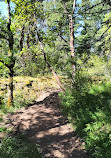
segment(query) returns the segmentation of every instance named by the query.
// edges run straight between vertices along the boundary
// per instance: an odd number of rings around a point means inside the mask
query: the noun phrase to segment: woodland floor
[[[88,157],[83,147],[83,143],[75,134],[71,125],[62,113],[61,114],[58,95],[58,91],[56,90],[50,91],[50,90],[46,92],[42,92],[42,94],[38,98],[35,103],[31,105],[26,109],[25,108],[20,110],[13,114],[8,115],[7,121],[8,120],[7,126],[9,127],[13,127],[13,134],[15,134],[19,132],[24,133],[27,137],[27,139],[29,139],[34,142],[40,145],[40,148],[44,156],[48,158],[88,158]]]

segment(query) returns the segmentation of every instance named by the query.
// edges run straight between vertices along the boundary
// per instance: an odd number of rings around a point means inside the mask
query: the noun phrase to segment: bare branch
[[[81,15],[88,14],[93,15],[97,15],[97,13],[100,14],[98,13],[102,13],[106,11],[111,11],[111,8],[103,10],[101,10],[97,12],[94,12],[90,13],[92,12],[88,13],[83,12],[75,13],[76,14],[80,14]]]
[[[61,39],[65,41],[63,42],[65,42],[69,44],[69,43],[66,39],[65,40],[61,34],[58,34]]]
[[[72,15],[75,9],[75,0],[73,0],[73,6]]]
[[[110,29],[111,25],[109,25],[109,26],[100,37],[97,41],[100,41],[104,36],[106,32]]]
[[[95,7],[102,4],[103,3],[104,3],[102,0],[101,2],[94,5],[88,8],[87,8],[86,12],[87,11],[94,8]]]
[[[111,0],[104,0],[107,4],[111,6]]]

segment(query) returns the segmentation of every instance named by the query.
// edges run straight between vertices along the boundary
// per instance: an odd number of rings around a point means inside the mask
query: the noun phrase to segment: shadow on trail
[[[81,147],[82,143],[78,137],[74,134],[73,129],[68,121],[61,113],[58,107],[59,107],[59,101],[58,94],[59,93],[56,92],[52,93],[44,99],[43,100],[30,105],[27,109],[18,112],[14,114],[9,117],[10,121],[10,123],[14,128],[14,130],[15,134],[20,132],[26,134],[27,138],[36,143],[39,144],[42,151],[45,156],[49,158],[84,158],[88,157],[85,152],[83,148]]]

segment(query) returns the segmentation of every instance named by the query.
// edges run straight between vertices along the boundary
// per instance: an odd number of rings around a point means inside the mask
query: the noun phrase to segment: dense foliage
[[[22,158],[26,157],[28,158],[32,157],[43,158],[38,148],[40,148],[36,145],[32,143],[34,142],[27,141],[26,137],[23,135],[19,135],[19,136],[11,138],[12,137],[6,138],[4,139],[1,146],[0,147],[0,152],[1,158]]]
[[[87,64],[82,67],[79,71],[76,76],[76,87],[74,86],[70,89],[68,88],[65,94],[63,93],[60,94],[60,98],[62,99],[62,103],[61,101],[63,111],[67,116],[74,126],[74,128],[77,134],[83,139],[85,143],[85,147],[92,157],[97,158],[108,158],[111,156],[111,152],[110,148],[111,144],[111,115],[110,117],[111,109],[111,83],[108,78],[104,75],[105,64],[104,61],[96,56],[95,56],[88,58]],[[78,62],[82,64],[82,61],[78,61]],[[97,61],[96,63],[94,62]],[[104,62],[104,67],[103,65]]]

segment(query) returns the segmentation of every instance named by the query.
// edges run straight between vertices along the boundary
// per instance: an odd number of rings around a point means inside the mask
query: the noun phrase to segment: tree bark
[[[75,82],[75,73],[76,69],[75,58],[75,53],[74,40],[74,31],[73,24],[72,15],[69,15],[69,23],[70,37],[70,46],[71,58],[72,62],[71,60],[72,64],[72,81]]]
[[[29,43],[30,39],[29,36],[30,32],[30,28],[28,28],[27,35],[27,49],[31,48],[30,47]]]
[[[8,99],[8,103],[7,107],[10,108],[12,105],[13,107],[13,68],[10,68],[9,71],[10,71],[9,74],[9,86]]]
[[[75,77],[76,73],[75,75],[76,71],[75,73],[76,69],[75,55],[74,39],[74,24],[72,16],[73,13],[74,15],[75,5],[75,0],[73,1],[73,5],[72,14],[69,15],[69,24],[70,38],[70,46],[71,58],[72,62],[71,60],[72,64],[72,82],[75,83]]]
[[[20,45],[20,49],[22,52],[23,47],[24,35],[25,26],[23,25],[21,34]]]
[[[74,42],[74,31],[73,24],[72,15],[69,15],[69,23],[70,37],[70,46],[71,56],[72,58],[75,57],[75,53]]]
[[[12,105],[13,107],[13,69],[15,62],[13,58],[13,34],[11,30],[11,15],[10,4],[10,0],[7,0],[8,6],[8,25],[7,26],[8,30],[8,34],[9,40],[8,38],[9,46],[8,56],[11,61],[9,62],[12,62],[8,64],[9,72],[9,85],[8,100],[7,106],[9,109]]]

